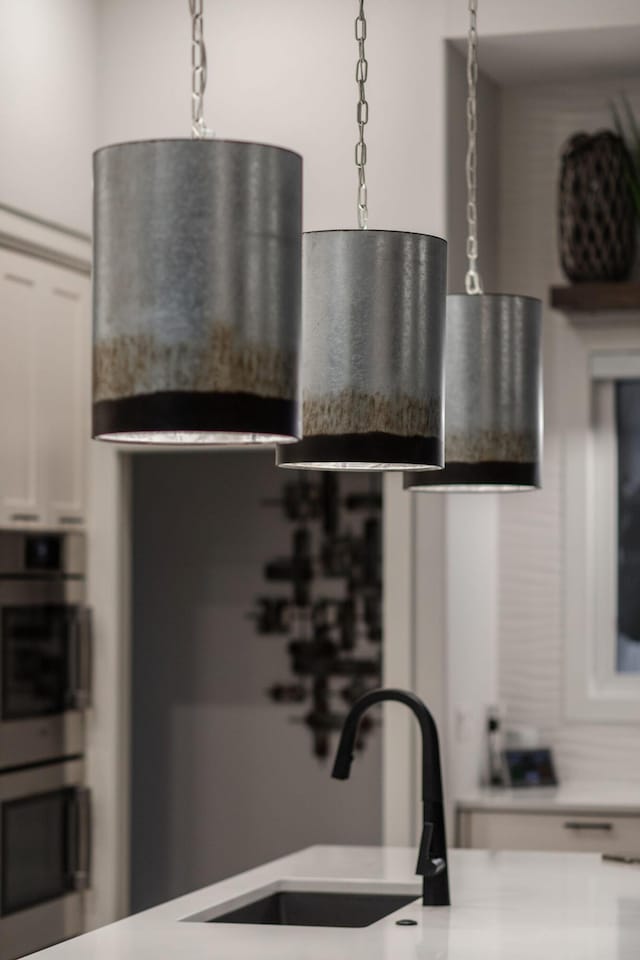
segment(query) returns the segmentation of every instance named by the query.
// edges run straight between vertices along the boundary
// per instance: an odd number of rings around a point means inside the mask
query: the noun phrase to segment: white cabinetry
[[[568,812],[564,814],[512,812],[460,811],[458,815],[458,846],[496,850],[532,850],[603,853],[613,855],[640,855],[640,816],[614,814],[605,810],[588,815]]]
[[[0,525],[7,526],[61,527],[84,524],[86,455],[89,433],[90,318],[89,313],[90,284],[86,274],[12,250],[0,249]]]
[[[31,269],[25,270],[19,258],[0,249],[0,517],[2,524],[36,522],[42,520],[43,506],[40,479],[38,475],[36,423],[36,347],[37,303],[36,284],[31,274]]]
[[[37,370],[38,374],[38,447],[42,466],[41,471],[44,500],[45,522],[50,525],[82,524],[85,518],[86,454],[90,428],[89,419],[90,346],[89,313],[90,284],[88,278],[49,264],[38,264],[41,280],[40,291],[43,310],[38,326]]]
[[[563,784],[556,788],[505,790],[480,789],[457,802],[456,841],[457,846],[495,850],[533,850],[600,853],[628,856],[640,856],[640,785],[631,781],[627,783],[603,782],[577,782]]]

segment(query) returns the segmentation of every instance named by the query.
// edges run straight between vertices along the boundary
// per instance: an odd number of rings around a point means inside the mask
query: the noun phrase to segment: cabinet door
[[[34,273],[37,261],[8,251],[0,250],[0,519],[3,524],[24,525],[41,522],[43,517],[42,491],[39,473],[37,426],[36,352],[38,318],[40,309],[38,280]]]
[[[470,818],[461,831],[461,845],[477,848],[499,850],[535,850],[606,853],[616,855],[632,855],[640,849],[640,817],[616,815],[606,811],[588,815],[581,813],[546,814],[542,813],[474,811],[463,816]]]
[[[48,264],[39,264],[39,307],[36,361],[38,392],[38,439],[46,522],[52,526],[83,524],[85,519],[86,453],[89,440],[89,380],[90,358],[89,303],[89,280],[85,276]]]

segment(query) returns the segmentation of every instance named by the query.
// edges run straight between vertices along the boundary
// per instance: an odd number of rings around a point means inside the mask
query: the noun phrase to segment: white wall
[[[108,923],[125,914],[128,908],[130,695],[129,602],[130,562],[129,459],[117,453],[111,445],[91,442],[89,446],[88,527],[88,602],[93,612],[93,695],[87,730],[87,777],[92,793],[92,861],[100,869],[94,869],[91,890],[88,895],[87,925],[89,929]]]
[[[464,279],[468,264],[466,253],[466,166],[467,132],[466,105],[467,91],[466,56],[448,42],[446,50],[446,186],[448,257],[448,290],[452,293],[464,292]],[[479,267],[485,292],[497,292],[498,276],[498,252],[500,157],[498,130],[500,121],[500,88],[480,69],[478,76],[477,103],[478,128],[477,145],[477,185]]]
[[[640,730],[637,724],[587,724],[567,721],[564,690],[565,652],[564,531],[565,513],[564,456],[569,437],[562,431],[562,412],[567,382],[559,349],[561,329],[568,321],[562,314],[546,309],[544,321],[545,405],[545,438],[543,488],[539,493],[503,498],[500,511],[500,556],[499,691],[511,721],[540,727],[543,738],[555,748],[560,777],[579,779],[640,779]],[[586,78],[582,83],[514,88],[503,92],[501,143],[502,157],[500,255],[502,278],[514,288],[548,302],[548,286],[563,282],[557,249],[557,186],[561,148],[570,135],[578,130],[594,131],[611,125],[607,101],[626,88],[638,111],[640,107],[640,79],[597,81]]]
[[[450,801],[479,782],[485,757],[484,726],[487,706],[497,701],[497,633],[499,590],[498,544],[499,496],[491,494],[414,494],[419,512],[433,511],[432,501],[438,501],[444,509],[445,540],[443,575],[446,633],[445,667],[446,683],[442,696],[444,717],[441,722],[446,744],[448,793]],[[466,58],[449,45],[447,51],[447,234],[449,242],[449,291],[463,292],[466,263]],[[486,292],[498,290],[499,144],[495,134],[499,124],[499,88],[481,72],[478,87],[478,183],[479,267]],[[419,623],[427,626],[434,613],[432,604],[424,608]],[[435,661],[433,651],[421,670],[426,676]],[[428,548],[427,541],[421,549],[423,557]]]
[[[209,71],[204,115],[217,136],[275,143],[302,152],[305,163],[305,229],[356,226],[356,177],[353,149],[357,138],[355,65],[357,54],[351,6],[343,0],[247,0],[241,4],[222,0],[209,0],[204,13]],[[366,86],[371,115],[367,129],[370,226],[438,233],[444,229],[444,206],[440,192],[432,186],[442,178],[443,101],[435,94],[442,86],[441,2],[370,0],[367,6],[369,78]],[[188,136],[190,131],[190,54],[187,4],[173,0],[98,0],[99,46],[98,143],[158,136]]]
[[[95,50],[95,0],[0,0],[0,202],[71,228],[89,231],[91,219],[91,157],[95,136]]]

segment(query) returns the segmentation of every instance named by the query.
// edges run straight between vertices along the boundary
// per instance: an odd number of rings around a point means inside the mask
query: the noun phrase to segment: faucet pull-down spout
[[[425,703],[411,692],[389,688],[371,691],[360,698],[354,703],[345,721],[337,750],[332,776],[338,779],[349,778],[359,721],[364,712],[372,705],[385,701],[395,701],[405,704],[415,715],[420,725],[422,742],[422,782],[423,826],[416,873],[423,877],[423,904],[431,906],[450,906],[442,781],[438,738],[436,725]]]

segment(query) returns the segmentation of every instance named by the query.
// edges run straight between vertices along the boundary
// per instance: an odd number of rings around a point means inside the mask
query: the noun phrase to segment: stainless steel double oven
[[[84,777],[84,712],[90,701],[91,659],[91,621],[85,602],[85,542],[83,534],[0,531],[0,960],[10,960],[81,932],[84,925],[84,893],[89,883],[90,855],[90,800]]]

